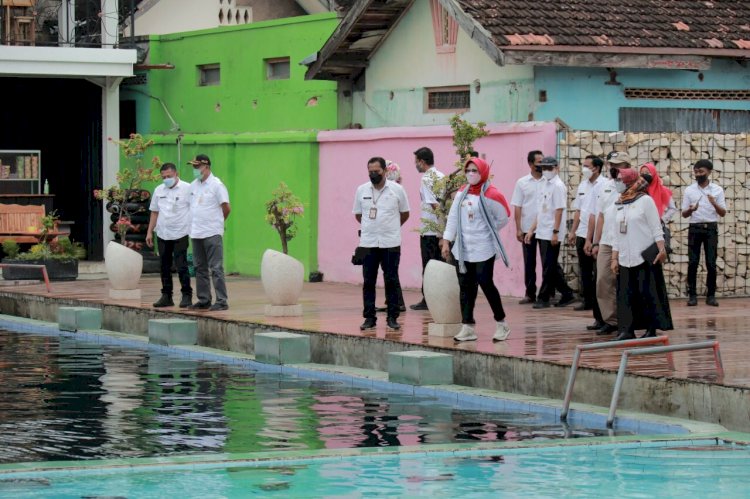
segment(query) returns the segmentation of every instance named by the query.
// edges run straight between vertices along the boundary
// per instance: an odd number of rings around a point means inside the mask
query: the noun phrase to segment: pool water
[[[90,343],[65,335],[21,334],[0,330],[0,463],[164,456],[189,453],[223,452],[238,453],[265,451],[397,446],[482,441],[548,440],[609,434],[606,429],[565,428],[551,418],[528,413],[503,413],[456,407],[433,398],[379,392],[328,381],[307,380],[286,375],[256,372],[215,362],[197,360],[148,349]]]
[[[699,443],[682,443],[591,445],[546,448],[485,451],[480,455],[461,457],[445,453],[315,459],[304,461],[257,463],[250,462],[209,469],[156,470],[150,471],[98,470],[53,474],[26,474],[11,478],[0,475],[0,495],[11,497],[129,497],[150,498],[173,497],[231,498],[252,497],[409,497],[422,496],[445,497],[533,497],[537,498],[584,497],[680,497],[723,498],[746,497],[750,486],[750,451],[745,447],[713,441]]]

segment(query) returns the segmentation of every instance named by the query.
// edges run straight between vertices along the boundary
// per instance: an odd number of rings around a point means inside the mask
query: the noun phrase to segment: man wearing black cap
[[[196,294],[198,301],[189,307],[194,310],[207,309],[211,311],[228,310],[227,295],[223,266],[223,243],[224,223],[230,212],[228,192],[223,183],[211,173],[211,161],[207,155],[200,154],[189,162],[193,167],[194,180],[191,185],[191,228],[190,232],[196,276]],[[213,283],[216,300],[211,305],[211,279]]]

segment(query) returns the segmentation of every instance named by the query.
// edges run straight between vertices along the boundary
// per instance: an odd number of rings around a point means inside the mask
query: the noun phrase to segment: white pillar
[[[118,42],[118,0],[101,0],[101,43],[103,48],[114,48]]]
[[[102,92],[102,184],[104,188],[116,184],[116,176],[120,166],[120,151],[118,145],[112,140],[119,140],[119,86],[122,78],[116,77],[105,77]],[[109,241],[114,240],[114,235],[109,229],[109,213],[103,208],[103,240],[105,248]]]
[[[62,47],[71,47],[75,45],[75,0],[62,0],[60,8],[58,12],[58,44]]]

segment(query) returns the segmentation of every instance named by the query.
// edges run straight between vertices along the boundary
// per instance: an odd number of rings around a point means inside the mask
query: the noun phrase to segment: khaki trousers
[[[617,307],[616,303],[617,291],[617,276],[612,273],[611,267],[612,247],[608,245],[600,244],[596,262],[597,269],[596,286],[596,295],[602,318],[605,323],[615,326],[617,325]]]

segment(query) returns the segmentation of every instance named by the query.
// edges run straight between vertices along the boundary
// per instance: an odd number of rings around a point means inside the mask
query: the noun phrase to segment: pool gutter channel
[[[5,313],[18,320],[24,318],[52,322],[57,321],[57,311],[60,306],[96,306],[102,308],[103,327],[147,342],[148,320],[154,318],[191,318],[198,322],[198,348],[208,348],[218,355],[231,358],[253,360],[255,333],[283,330],[310,336],[312,362],[316,363],[309,365],[281,366],[288,372],[303,368],[321,373],[322,377],[341,373],[354,373],[358,376],[369,376],[373,387],[386,380],[387,358],[389,351],[425,350],[451,354],[454,358],[454,381],[458,391],[480,393],[484,389],[505,394],[529,394],[528,400],[536,402],[550,400],[559,418],[559,401],[562,397],[570,366],[553,362],[402,343],[384,339],[280,328],[272,325],[242,322],[138,308],[40,296],[0,292],[0,313]],[[618,421],[622,421],[636,412],[720,425],[735,431],[750,431],[750,388],[726,386],[701,381],[627,374],[620,400]],[[576,413],[583,410],[597,414],[609,405],[617,372],[590,367],[579,367],[570,418],[575,423]],[[434,387],[408,387],[415,393],[429,393]]]

